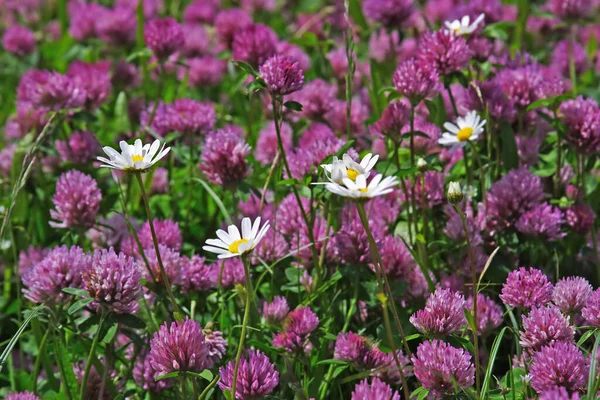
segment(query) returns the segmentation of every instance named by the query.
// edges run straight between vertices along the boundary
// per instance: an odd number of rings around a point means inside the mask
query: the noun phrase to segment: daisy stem
[[[245,306],[238,348],[236,356],[234,370],[232,386],[232,393],[231,391],[232,398],[235,398],[238,374],[239,370],[239,365],[244,346],[246,333],[246,329],[249,317],[250,311],[251,295],[252,291],[248,263],[248,254],[242,256],[242,262],[244,267],[246,286]]]
[[[480,368],[478,334],[477,330],[478,326],[477,309],[477,302],[478,284],[472,247],[464,213],[460,207],[460,204],[453,204],[460,217],[465,235],[469,259],[472,278],[473,318],[472,328],[473,332],[474,344],[475,372],[477,396],[479,399],[480,385],[480,379],[479,372]]]
[[[308,216],[304,208],[296,187],[292,181],[291,187],[301,212],[302,217],[307,227],[307,232],[311,245],[310,245],[314,266],[318,272],[314,281],[314,287],[317,288],[321,271],[319,263],[319,256],[316,250],[313,229]],[[288,163],[286,154],[281,136],[279,108],[283,101],[283,98],[279,98],[276,96],[272,95],[272,101],[273,115],[279,150],[288,179],[293,179]]]
[[[468,154],[466,147],[465,145],[464,147],[462,147],[464,163],[467,177],[467,186],[471,186],[472,182],[472,173],[469,163],[470,165]]]
[[[150,209],[149,202],[144,183],[141,176],[141,172],[136,172],[135,175],[140,187],[141,192],[150,228],[154,247],[156,254],[162,280],[165,286],[168,297],[173,306],[175,320],[181,321],[182,319],[178,306],[173,295],[160,253],[156,234]]]
[[[101,334],[105,320],[106,320],[106,314],[102,312],[100,319],[97,330],[91,345],[90,350],[87,357],[80,391],[80,400],[85,400],[85,392],[89,374],[91,369],[92,363],[92,357],[95,357],[95,353],[99,338]]]
[[[398,356],[393,338],[387,305],[389,299],[394,318],[407,354],[411,353],[395,307],[394,301],[386,274],[381,263],[380,255],[375,241],[371,231],[363,202],[358,201],[356,204],[359,215],[368,238],[371,255],[376,270],[377,280],[379,285],[380,291],[377,296],[381,304],[384,318],[384,323],[389,344],[392,350],[392,354],[400,376],[404,393],[406,399],[410,398],[406,381]]]

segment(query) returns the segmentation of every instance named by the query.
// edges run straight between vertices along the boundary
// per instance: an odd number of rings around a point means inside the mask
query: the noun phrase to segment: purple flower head
[[[587,383],[588,369],[588,364],[581,351],[573,343],[557,342],[544,347],[538,352],[533,355],[533,362],[530,369],[531,381],[531,385],[538,393],[555,389],[559,387],[563,387],[570,391],[575,391],[583,389]]]
[[[100,202],[102,198],[102,194],[95,180],[90,176],[75,170],[62,174],[57,181],[55,194],[53,198],[53,203],[56,210],[50,210],[50,215],[56,222],[50,221],[50,226],[57,228],[89,228],[94,225],[100,206]]]
[[[153,222],[159,245],[163,245],[178,251],[180,250],[183,242],[182,235],[178,223],[170,219],[160,220],[155,219]],[[143,249],[149,248],[153,247],[153,243],[151,231],[149,223],[146,221],[137,232],[138,237]],[[135,241],[125,240],[122,244],[122,250],[125,254],[129,255],[138,254],[138,249]]]
[[[80,87],[74,79],[56,72],[34,69],[24,73],[17,89],[17,99],[22,101],[29,102],[34,108],[45,107],[57,110],[79,107],[84,105],[86,98],[86,94],[82,87]]]
[[[195,255],[190,258],[184,258],[182,265],[182,279],[181,281],[182,291],[187,292],[191,292],[206,291],[217,287],[219,275],[219,269],[213,265],[207,264],[205,258]]]
[[[413,0],[367,0],[363,2],[363,11],[366,17],[380,23],[387,28],[394,28],[399,26],[406,22],[412,15],[414,11],[414,4]]]
[[[503,285],[500,297],[504,304],[513,307],[521,307],[530,308],[536,306],[541,306],[551,301],[553,287],[546,276],[540,270],[533,268],[528,269],[521,267],[520,269],[512,271],[508,276],[506,281]]]
[[[36,41],[34,33],[26,27],[19,25],[11,25],[4,33],[2,37],[2,45],[6,51],[19,56],[24,56],[33,53],[36,48]]]
[[[214,24],[215,26],[216,35],[220,42],[227,48],[231,48],[235,33],[240,30],[252,25],[252,19],[244,10],[236,8],[230,8],[232,9],[223,10],[217,14]]]
[[[551,60],[551,67],[560,72],[562,76],[569,77],[570,75],[570,65],[571,53],[572,51],[576,75],[582,74],[589,66],[589,65],[585,48],[578,43],[570,40],[562,40],[555,45]]]
[[[568,317],[563,314],[555,305],[535,307],[533,307],[527,316],[523,315],[522,318],[523,331],[520,332],[520,345],[524,348],[531,354],[536,351],[538,351],[544,346],[558,342],[567,342],[572,341],[575,333],[574,328],[570,325]]]
[[[486,220],[486,227],[489,235],[493,235],[497,232],[504,231],[509,228],[525,213],[533,209],[542,202],[544,195],[541,179],[530,172],[526,169],[521,169],[511,170],[503,177],[498,181],[492,184],[485,200]]]
[[[542,392],[539,397],[539,400],[580,400],[578,392],[574,392],[570,395],[568,391],[563,387],[557,387],[557,388],[550,390]]]
[[[204,368],[210,369],[214,367],[215,365],[221,361],[222,357],[226,354],[227,342],[223,337],[222,332],[209,329],[204,329],[205,340],[205,344],[208,352]]]
[[[5,400],[39,400],[41,399],[32,392],[28,391],[24,391],[22,392],[11,392],[6,395]]]
[[[242,61],[248,63],[256,69],[276,53],[277,37],[276,33],[269,27],[262,24],[253,24],[236,31],[233,37],[232,50],[233,59],[237,61]]]
[[[597,289],[591,294],[581,312],[587,323],[595,327],[600,327],[600,289]]]
[[[414,373],[417,378],[425,388],[440,394],[447,394],[454,393],[455,384],[461,387],[467,388],[474,384],[474,367],[471,361],[471,355],[463,349],[458,349],[442,341],[434,340],[431,342],[424,342],[419,345],[416,354],[411,357],[414,368]]]
[[[358,98],[352,100],[350,120],[351,131],[356,139],[361,139],[361,135],[365,134],[365,123],[370,115],[369,107]],[[348,119],[347,110],[347,105],[346,101],[338,100],[333,103],[331,109],[323,116],[335,133],[344,134],[348,128],[347,119]]]
[[[272,302],[267,302],[263,303],[261,311],[262,315],[268,323],[274,324],[282,321],[286,317],[289,312],[289,306],[285,297],[279,296],[275,296]]]
[[[118,88],[127,89],[135,88],[139,86],[141,82],[141,75],[136,66],[123,60],[115,64],[113,69],[111,81],[112,85]]]
[[[383,28],[379,30],[372,32],[369,39],[369,57],[381,63],[385,62],[387,60],[393,60],[401,50],[399,43],[399,36],[398,31],[393,31],[389,33]]]
[[[182,28],[185,39],[184,45],[181,51],[181,54],[186,57],[200,57],[211,53],[213,45],[208,33],[206,29],[201,25],[185,23]]]
[[[552,301],[562,312],[569,315],[581,311],[583,307],[589,304],[588,300],[592,294],[593,288],[585,278],[581,277],[570,277],[562,279],[555,284],[552,295]]]
[[[271,122],[261,130],[255,148],[255,158],[264,166],[272,164],[278,150],[278,141],[277,134],[274,122]],[[287,154],[292,148],[293,131],[290,125],[283,121],[280,125],[280,130],[283,146]]]
[[[381,135],[391,139],[398,144],[401,140],[402,129],[409,124],[410,110],[404,102],[398,101],[390,103],[383,112],[379,120],[377,120],[373,126],[373,130]]]
[[[68,6],[68,11],[70,24],[69,29],[69,34],[76,40],[81,41],[92,38],[97,37],[97,19],[106,9],[98,3],[88,3],[77,0],[70,0]]]
[[[177,251],[162,244],[159,244],[158,248],[165,271],[170,285],[180,285],[182,277],[182,267],[185,260]],[[153,275],[153,279],[156,284],[163,285],[161,270],[158,261],[157,254],[153,246],[144,250],[151,271]],[[149,280],[153,280],[148,270],[145,266],[143,260],[140,260],[142,271],[145,278]]]
[[[241,6],[250,13],[254,13],[258,11],[270,11],[272,12],[275,8],[277,3],[276,0],[240,0]]]
[[[159,60],[164,60],[168,58],[176,52],[182,49],[185,43],[185,39],[182,26],[173,18],[168,17],[154,19],[146,23],[144,27],[144,39],[147,45]]]
[[[149,356],[151,365],[159,376],[172,372],[179,371],[200,371],[204,369],[206,365],[208,354],[208,347],[206,343],[205,336],[199,323],[186,317],[183,322],[172,322],[169,328],[166,322],[160,327],[159,331],[155,333],[153,338],[150,342],[150,351]]]
[[[433,208],[443,204],[445,200],[445,174],[437,171],[426,171],[424,174],[424,187],[420,179],[416,181],[414,188],[417,208],[421,208],[424,203],[426,208]],[[409,195],[408,199],[404,199],[404,194],[401,195],[403,200],[406,201],[411,198],[412,189],[409,185],[408,193]]]
[[[282,96],[292,93],[301,89],[304,81],[304,77],[302,69],[300,69],[298,62],[289,57],[284,56],[274,55],[263,63],[259,68],[259,73],[261,77],[265,82],[268,90],[272,96]]]
[[[555,15],[561,18],[566,19],[575,19],[584,18],[588,16],[594,2],[587,0],[550,0],[548,3],[549,10]]]
[[[212,56],[206,56],[202,57],[197,57],[186,60],[189,67],[189,73],[188,77],[190,85],[196,87],[211,86],[215,86],[220,83],[225,72],[227,64],[225,60],[218,59]]]
[[[170,112],[173,116],[174,125],[172,129],[187,136],[205,135],[213,129],[216,121],[216,114],[213,104],[209,102],[200,102],[190,99],[178,99],[169,106]]]
[[[344,218],[339,231],[335,234],[331,240],[335,250],[336,258],[343,263],[348,264],[362,264],[372,262],[371,258],[370,249],[367,236],[360,219],[354,215],[349,218]],[[380,228],[372,232],[377,242],[383,235]]]
[[[27,288],[23,289],[23,293],[27,299],[35,303],[45,303],[43,302],[63,304],[71,300],[71,296],[61,291],[68,287],[81,288],[82,283],[81,278],[82,273],[87,267],[90,261],[89,255],[85,254],[82,249],[76,246],[69,248],[66,245],[52,249],[43,260],[35,264],[22,278],[23,282]]]
[[[251,173],[251,169],[248,164],[247,157],[251,151],[250,146],[238,135],[230,129],[220,129],[207,134],[202,153],[200,168],[206,175],[209,181],[213,184],[228,187],[234,187],[238,184]]]
[[[161,11],[163,7],[163,0],[142,0],[142,6],[144,15],[147,21],[148,20],[155,18]],[[115,0],[113,4],[117,7],[126,7],[137,11],[138,4],[140,3],[140,0]]]
[[[416,265],[413,257],[402,241],[398,238],[391,235],[386,235],[379,245],[380,254],[381,258],[381,262],[384,268],[385,272],[389,279],[394,280],[403,280],[404,278]],[[371,269],[375,268],[372,264]]]
[[[9,145],[1,150],[0,151],[0,172],[5,176],[10,176],[11,171],[12,169],[14,156],[16,151],[17,147],[16,145]]]
[[[159,376],[152,366],[148,352],[145,351],[139,355],[134,366],[132,373],[135,383],[144,390],[154,392],[159,392],[172,386],[174,382],[173,379],[164,379],[157,381],[155,381],[154,377]]]
[[[400,395],[384,382],[377,378],[373,378],[371,384],[369,384],[368,379],[364,379],[355,386],[355,390],[352,394],[352,400],[400,400]]]
[[[438,288],[434,293],[429,296],[425,308],[416,312],[410,317],[410,321],[420,332],[429,336],[439,337],[460,331],[465,327],[467,323],[464,311],[466,303],[463,295],[458,292],[454,292],[449,289],[444,289]]]
[[[249,350],[244,357],[240,359],[236,388],[235,398],[242,400],[252,400],[261,398],[273,392],[279,383],[279,374],[275,369],[269,358],[263,353],[257,350]],[[219,369],[221,379],[218,384],[222,390],[232,390],[235,360],[231,360],[226,366]]]
[[[526,235],[552,241],[565,237],[565,233],[561,232],[561,226],[563,223],[563,215],[559,208],[546,203],[538,205],[531,210],[521,215],[515,226],[516,230]]]
[[[480,293],[477,296],[477,321],[478,325],[477,330],[480,336],[490,332],[502,324],[503,318],[503,310],[499,305],[490,298]],[[466,303],[466,306],[472,313],[473,309],[473,298],[471,295]]]
[[[297,92],[293,95],[294,100],[295,100],[302,104],[303,108],[301,115],[309,119],[317,120],[323,117],[325,113],[329,110],[336,97],[337,88],[335,84],[331,84],[319,78],[312,81],[305,83],[302,89]]]
[[[245,284],[245,274],[243,264],[240,258],[236,257],[237,258],[229,258],[224,261],[220,261],[214,264],[213,266],[218,273],[221,279],[220,285],[226,289],[234,286],[237,284]]]
[[[417,63],[436,69],[440,75],[446,75],[459,70],[467,66],[472,57],[472,52],[464,38],[453,34],[445,30],[440,30],[435,32],[430,32],[423,35],[419,42],[419,50],[417,53]]]
[[[283,56],[288,57],[297,62],[299,67],[302,71],[306,71],[310,68],[311,64],[311,60],[309,55],[305,53],[301,47],[290,43],[286,41],[279,41],[277,45],[277,54]]]
[[[83,278],[84,288],[90,293],[90,297],[96,300],[89,306],[97,311],[100,307],[104,307],[112,312],[120,314],[135,314],[138,309],[138,299],[141,294],[141,274],[137,263],[131,258],[122,253],[116,254],[112,247],[108,250],[96,251],[93,255],[89,268],[83,272]]]
[[[122,242],[129,241],[129,250],[134,242],[134,238],[129,235],[129,228],[127,222],[122,214],[114,214],[109,218],[100,218],[98,226],[89,230],[87,233],[87,237],[92,241],[94,247],[98,248],[109,247],[114,247],[121,250]],[[137,229],[137,223],[133,220],[128,221],[132,224],[133,229]],[[131,253],[127,251],[126,255],[131,255]]]
[[[409,99],[415,105],[424,99],[434,97],[439,91],[439,77],[434,63],[418,62],[412,58],[401,63],[397,68],[393,76],[394,87],[396,91]]]
[[[186,6],[183,15],[183,19],[186,24],[211,24],[213,23],[220,6],[220,1],[210,0],[194,0]]]
[[[39,248],[37,247],[29,246],[26,250],[22,250],[19,254],[18,266],[19,276],[23,277],[27,273],[38,263],[44,259],[48,255],[49,251],[48,249]]]
[[[584,99],[581,95],[578,98],[566,101],[561,104],[560,109],[562,116],[562,121],[565,125],[567,129],[567,141],[574,146],[578,153],[591,154],[600,151],[600,108],[594,99]]]
[[[319,319],[315,313],[308,307],[300,307],[295,310],[290,312],[283,321],[284,332],[275,335],[273,342],[273,346],[277,348],[284,348],[289,352],[302,352],[309,353],[312,348],[312,343],[310,343],[310,334],[318,327]]]
[[[584,235],[590,232],[595,220],[595,213],[592,207],[586,203],[576,203],[565,210],[564,216],[566,225],[568,226],[570,230],[579,234]]]
[[[98,37],[110,45],[119,46],[124,46],[134,42],[135,38],[137,21],[135,8],[125,7],[116,7],[113,9],[106,9],[97,15],[96,25],[96,29]]]
[[[266,233],[265,237],[257,244],[252,254],[252,263],[257,265],[261,263],[261,260],[269,264],[273,263],[281,259],[289,253],[290,247],[284,236],[279,232],[274,229]],[[301,258],[302,254],[298,252],[298,257]],[[317,237],[315,234],[315,241]]]
[[[278,225],[277,228],[284,236],[289,237],[293,236],[305,226],[305,223],[302,217],[301,210],[295,197],[293,194],[289,194],[278,205],[276,212]],[[302,206],[306,211],[309,207],[309,199],[301,198]]]
[[[163,167],[159,167],[154,170],[154,173],[152,179],[150,191],[151,194],[164,194],[168,193],[169,187],[169,181],[168,170]]]
[[[541,69],[538,65],[534,64],[512,69],[504,69],[497,74],[494,80],[500,87],[509,100],[515,104],[519,108],[524,109],[532,103],[546,96],[545,90],[549,81],[544,76]]]
[[[97,154],[100,149],[100,146],[93,133],[84,131],[80,132],[73,132],[67,141],[56,141],[56,148],[59,155],[64,160],[77,164],[86,164],[95,160]]]
[[[69,67],[66,76],[72,79],[78,89],[85,93],[85,106],[91,109],[97,108],[105,102],[111,91],[110,66],[110,62],[106,61],[102,61],[95,63],[88,63],[80,61],[75,61]]]
[[[366,338],[351,332],[343,333],[343,332],[338,335],[336,340],[334,352],[334,358],[337,360],[352,362],[358,365],[368,365],[367,359],[368,355],[367,354],[372,349]]]

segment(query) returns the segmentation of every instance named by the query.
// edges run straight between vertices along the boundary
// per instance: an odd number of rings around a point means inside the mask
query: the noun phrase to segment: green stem
[[[201,392],[199,398],[198,396],[198,400],[204,400],[209,392],[218,382],[220,378],[220,375],[215,375],[213,379],[205,389]]]
[[[478,167],[480,184],[480,189],[481,199],[485,198],[486,190],[485,179],[485,175],[482,162],[478,152],[475,146],[471,141],[470,144],[473,154],[474,161],[475,161]]]
[[[377,246],[369,226],[368,220],[363,202],[357,202],[356,205],[362,223],[368,238],[371,254],[375,268],[380,291],[377,296],[381,304],[384,318],[384,322],[387,336],[394,360],[401,378],[405,399],[410,399],[407,383],[398,356],[391,329],[387,305],[389,299],[392,306],[392,310],[394,314],[396,324],[401,336],[403,343],[408,354],[410,354],[410,350],[407,342],[393,303],[394,302],[384,269],[382,264]],[[387,296],[385,293],[387,290]]]
[[[473,317],[473,324],[472,328],[473,330],[474,344],[475,372],[477,396],[479,399],[480,385],[480,375],[479,377],[480,368],[478,336],[478,329],[477,300],[478,286],[477,275],[471,242],[465,216],[459,205],[460,204],[453,204],[460,217],[465,235],[467,246],[472,278]]]
[[[188,400],[189,396],[188,394],[186,382],[186,378],[185,374],[179,376],[179,379],[181,390],[183,400]]]
[[[232,388],[232,398],[235,398],[238,374],[239,370],[239,365],[244,346],[246,333],[246,329],[249,317],[250,312],[251,294],[252,292],[248,261],[247,259],[248,255],[243,255],[242,260],[244,267],[245,276],[246,282],[246,293],[244,314],[243,318],[240,338],[237,352],[235,362],[233,379]]]
[[[81,384],[80,400],[85,400],[85,393],[89,374],[91,369],[92,363],[92,359],[95,355],[96,348],[103,328],[104,323],[106,319],[106,314],[102,313],[99,323],[97,331],[92,342],[85,366],[84,373]]]
[[[559,123],[556,124],[557,133],[556,148],[557,154],[557,158],[556,171],[554,177],[554,197],[558,198],[560,194],[561,179],[560,178],[561,174],[562,150],[561,138],[560,125]],[[555,108],[554,113],[554,118],[555,122],[558,122],[558,118]]]
[[[49,335],[52,330],[48,327],[42,339],[38,348],[38,354],[34,365],[33,376],[33,386],[32,390],[34,393],[37,391],[37,387],[38,379],[41,363],[42,358],[42,354],[45,354],[46,350],[46,345]]]
[[[140,172],[136,172],[135,175],[139,184],[151,232],[154,247],[156,254],[162,280],[165,286],[169,299],[173,306],[175,320],[181,321],[182,317],[179,311],[179,308],[173,295],[166,271],[163,264],[161,255],[159,250],[158,241],[155,230],[152,217],[148,198]]]
[[[462,148],[464,161],[467,178],[467,186],[471,187],[472,183],[472,172],[470,166],[468,154],[466,147],[466,146]]]

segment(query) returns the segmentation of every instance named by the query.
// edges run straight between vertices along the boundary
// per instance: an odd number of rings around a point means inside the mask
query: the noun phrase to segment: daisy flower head
[[[471,34],[477,29],[479,24],[484,20],[485,14],[481,13],[473,22],[474,23],[470,23],[470,17],[467,15],[463,16],[461,20],[447,21],[445,23],[447,30],[452,33],[459,36]]]
[[[333,193],[343,197],[347,197],[359,200],[360,199],[369,199],[392,192],[394,186],[398,184],[398,180],[395,176],[391,176],[384,178],[382,174],[379,174],[372,178],[370,182],[367,185],[367,176],[363,174],[359,174],[354,181],[347,176],[342,179],[342,184],[332,182],[325,185],[326,189]]]
[[[445,146],[450,146],[454,149],[460,147],[464,147],[467,141],[476,141],[483,130],[486,120],[481,120],[480,116],[475,111],[471,111],[464,117],[458,117],[455,124],[448,122],[444,123],[444,128],[448,131],[443,133],[441,138],[438,141],[439,144]]]
[[[221,229],[216,232],[218,239],[208,239],[205,246],[203,246],[203,250],[217,254],[219,259],[231,258],[251,252],[255,247],[263,238],[270,227],[268,220],[261,228],[260,226],[261,218],[258,216],[252,225],[250,218],[246,217],[242,219],[241,233],[236,225],[229,225],[227,232]]]
[[[97,157],[98,160],[103,163],[101,166],[130,172],[145,172],[166,155],[170,152],[170,147],[165,148],[164,144],[160,148],[160,140],[156,140],[151,144],[142,145],[142,141],[137,138],[133,145],[131,145],[124,141],[120,141],[119,145],[121,150],[121,154],[110,146],[103,147],[103,150],[110,159],[103,157]]]
[[[344,178],[348,178],[355,183],[359,175],[364,175],[368,177],[370,172],[374,167],[379,157],[378,155],[373,156],[372,152],[368,154],[358,163],[351,158],[349,154],[345,153],[341,160],[334,156],[332,164],[322,164],[321,166],[326,172],[327,177],[332,183],[342,184]]]

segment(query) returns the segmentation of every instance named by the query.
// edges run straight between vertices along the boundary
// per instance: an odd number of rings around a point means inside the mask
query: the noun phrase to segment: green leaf
[[[181,372],[179,371],[175,371],[167,374],[156,376],[154,377],[155,381],[157,381],[165,379],[175,378],[179,376]]]
[[[501,342],[505,332],[508,327],[504,327],[496,337],[494,340],[490,353],[489,360],[485,374],[481,392],[484,400],[489,394],[489,388],[491,380],[493,367],[496,359]]]
[[[131,328],[136,329],[144,329],[146,326],[145,322],[137,316],[129,314],[120,314],[116,316],[117,321],[122,324]]]
[[[89,292],[86,290],[80,289],[78,288],[68,287],[61,290],[64,292],[75,296],[86,297],[90,297]]]
[[[211,197],[215,202],[226,219],[228,224],[231,224],[232,222],[231,218],[228,212],[221,199],[212,189],[206,182],[199,178],[194,178],[194,181],[195,180],[201,184],[209,194]]]
[[[600,332],[596,331],[595,334],[595,340],[592,352],[590,356],[590,361],[588,383],[587,391],[589,399],[596,399],[596,394],[598,390],[598,384],[600,380],[597,376],[597,361],[598,347],[600,343]]]
[[[111,342],[115,335],[118,329],[118,324],[116,323],[114,323],[108,330],[103,339],[102,338],[102,342],[107,344]]]
[[[518,168],[519,161],[514,133],[511,126],[507,122],[501,123],[500,130],[500,135],[502,142],[501,154],[504,167],[509,170],[511,169]]]
[[[128,56],[127,58],[127,62],[130,62],[138,58],[149,58],[153,55],[151,50],[147,48],[143,48],[143,49],[136,51]]]
[[[490,38],[505,41],[509,38],[509,31],[513,29],[514,23],[510,21],[504,21],[488,25],[484,28],[483,35]]]
[[[595,333],[595,330],[589,330],[585,332],[578,341],[577,344],[578,347],[581,347],[589,338],[591,336]]]
[[[128,104],[127,96],[125,92],[120,92],[117,97],[115,104],[115,111],[114,128],[116,132],[131,132],[131,126],[129,117]]]
[[[95,300],[91,298],[85,298],[77,301],[69,307],[68,312],[69,315],[71,315],[83,308],[90,303]]]
[[[531,111],[531,110],[543,107],[549,107],[560,103],[573,97],[568,93],[565,94],[563,94],[553,97],[540,99],[532,103],[527,107],[527,111]]]
[[[348,362],[346,361],[334,359],[328,359],[326,360],[322,360],[318,362],[317,361],[317,365],[348,365]]]
[[[259,77],[259,74],[256,72],[252,66],[244,62],[240,61],[234,61],[234,64],[248,74],[255,77]]]
[[[303,107],[299,102],[293,101],[288,101],[283,104],[286,108],[287,108],[294,111],[298,111],[298,112],[302,111]]]

